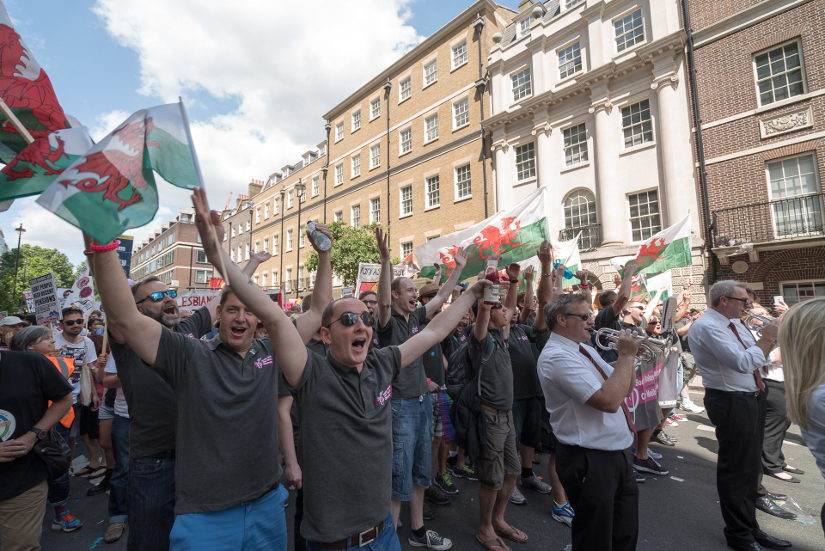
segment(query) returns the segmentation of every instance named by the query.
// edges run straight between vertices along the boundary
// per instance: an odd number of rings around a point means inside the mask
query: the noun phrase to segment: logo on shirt
[[[412,334],[416,334],[418,332],[419,328],[416,326],[412,328],[411,331]]]
[[[380,405],[384,405],[391,398],[392,392],[391,383],[385,391],[384,391],[377,397],[377,401]]]
[[[273,360],[271,355],[268,356],[259,360],[254,363],[254,366],[259,369],[261,369],[266,365],[271,365],[273,364]]]
[[[14,416],[6,410],[0,409],[0,441],[5,441],[9,439],[14,432],[16,427],[16,421]]]
[[[525,341],[529,340],[527,336],[525,335],[524,335],[519,338],[522,338],[520,339]]]

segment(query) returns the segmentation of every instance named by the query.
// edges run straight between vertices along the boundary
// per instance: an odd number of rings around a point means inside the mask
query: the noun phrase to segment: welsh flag
[[[663,301],[673,294],[672,283],[672,275],[670,270],[668,270],[652,277],[649,273],[645,279],[645,286],[648,296],[652,299],[658,291],[664,289],[664,291],[658,299]]]
[[[630,301],[644,302],[649,299],[645,280],[646,278],[646,274],[642,274],[638,275],[634,275],[631,279]],[[620,272],[623,278],[623,272]]]
[[[4,5],[0,1],[0,43],[2,47],[0,58],[0,97],[29,132],[33,138],[44,138],[54,131],[71,127],[57,99],[49,78],[36,61],[31,51],[14,28],[10,17]],[[28,142],[18,132],[10,122],[6,121],[0,125],[0,162],[8,164],[21,152],[27,148]]]
[[[691,241],[690,214],[676,224],[661,231],[650,238],[640,245],[637,254],[633,256],[617,257],[610,259],[615,268],[621,272],[621,267],[632,263],[637,265],[635,275],[648,274],[656,274],[672,268],[691,265]]]
[[[130,228],[143,226],[152,220],[158,208],[158,195],[153,171],[175,186],[189,189],[198,187],[201,180],[192,143],[185,111],[181,102],[151,108],[136,112],[111,133],[68,167],[38,198],[38,203],[102,243],[110,242]]]
[[[562,242],[555,241],[551,241],[552,250],[554,259],[554,267],[556,260],[567,267],[569,271],[573,274],[582,269],[578,243],[581,233],[581,231],[574,239]],[[577,285],[580,283],[578,279],[569,279],[565,277],[563,280],[562,289],[568,285]]]
[[[546,215],[546,189],[542,187],[533,192],[511,210],[497,213],[491,217],[469,228],[431,240],[417,247],[414,252],[422,268],[419,274],[419,278],[432,278],[435,272],[434,264],[439,263],[442,268],[441,283],[445,282],[455,265],[453,256],[459,247],[465,247],[469,255],[467,264],[462,272],[461,281],[476,277],[486,266],[486,261],[490,256],[501,255],[498,268],[533,257],[543,241],[550,239]]]

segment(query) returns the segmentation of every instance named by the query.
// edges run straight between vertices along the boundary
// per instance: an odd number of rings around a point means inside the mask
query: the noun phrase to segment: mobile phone
[[[783,296],[774,296],[773,299],[774,305],[778,305],[782,302],[784,302],[784,300]]]

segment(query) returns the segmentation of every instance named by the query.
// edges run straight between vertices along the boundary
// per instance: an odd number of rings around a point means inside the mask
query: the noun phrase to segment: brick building
[[[235,204],[221,213],[221,220],[224,230],[223,248],[229,253],[231,259],[242,269],[247,265],[251,248],[253,204],[250,197],[260,192],[264,186],[264,182],[257,180],[252,180],[247,187],[247,194],[240,194],[236,197]]]
[[[825,165],[825,55],[822,45],[825,34],[825,0],[687,0],[693,31],[698,97],[704,157],[697,156],[697,165],[703,162],[706,171],[708,212],[712,230],[713,261],[709,272],[717,279],[737,279],[748,282],[764,304],[771,305],[773,296],[782,295],[790,305],[812,295],[825,295],[825,241],[823,237],[822,174]]]
[[[212,265],[208,263],[200,241],[194,219],[194,207],[186,207],[133,250],[131,265],[131,278],[137,282],[150,276],[157,276],[166,284],[175,287],[185,288],[203,287],[208,286],[213,273]]]

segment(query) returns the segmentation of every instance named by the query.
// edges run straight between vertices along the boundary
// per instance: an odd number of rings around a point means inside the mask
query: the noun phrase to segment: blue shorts
[[[409,501],[413,494],[413,484],[428,488],[430,483],[432,438],[432,407],[429,392],[420,397],[409,399],[392,399],[391,404],[393,419],[392,427],[393,437],[393,465],[392,498],[401,501]]]
[[[289,494],[282,485],[254,501],[219,511],[178,515],[175,520],[170,537],[170,551],[196,550],[201,551],[227,551],[231,550],[246,551],[287,551],[287,535],[284,508],[284,503]]]

